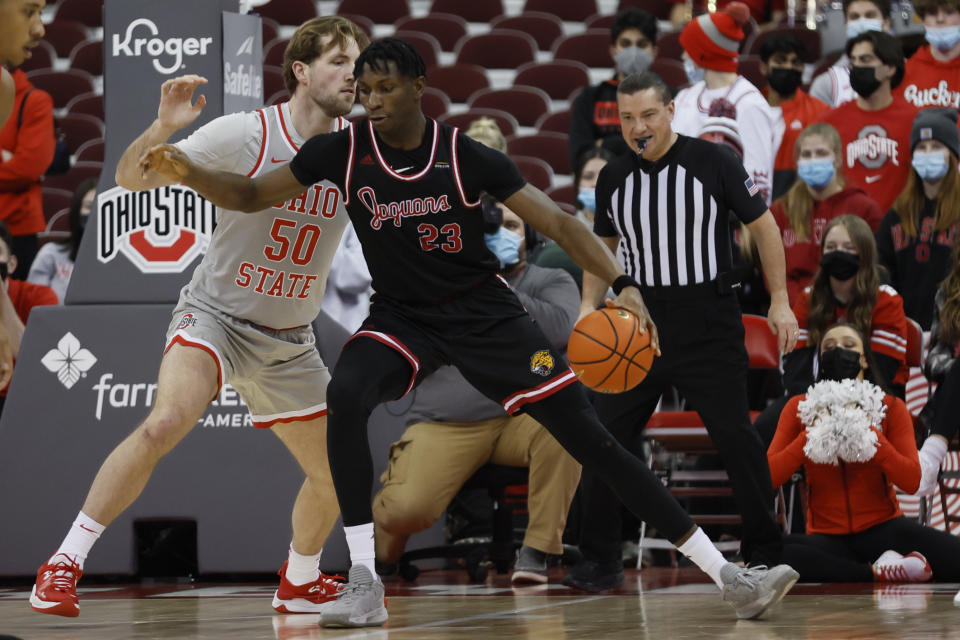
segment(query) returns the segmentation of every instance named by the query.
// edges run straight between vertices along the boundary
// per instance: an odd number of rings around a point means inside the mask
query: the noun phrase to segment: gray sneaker
[[[361,627],[382,625],[389,619],[385,603],[383,584],[374,578],[367,567],[361,564],[354,564],[349,571],[349,579],[336,600],[321,613],[320,625],[324,627]]]
[[[747,569],[729,563],[721,569],[721,579],[723,583],[722,594],[723,600],[734,606],[738,618],[743,619],[757,618],[782,599],[799,578],[799,574],[788,565],[782,564],[770,568],[759,566]]]
[[[520,583],[530,583],[543,584],[548,581],[547,566],[547,554],[534,548],[523,545],[517,553],[517,557],[511,577],[511,582],[515,584]]]

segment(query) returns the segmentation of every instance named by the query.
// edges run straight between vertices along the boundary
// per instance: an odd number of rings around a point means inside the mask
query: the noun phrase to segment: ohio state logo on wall
[[[119,254],[124,254],[142,273],[181,273],[199,256],[206,252],[215,224],[215,206],[190,188],[178,184],[134,193],[119,186],[98,195],[97,214],[97,258],[102,263],[109,263]]]

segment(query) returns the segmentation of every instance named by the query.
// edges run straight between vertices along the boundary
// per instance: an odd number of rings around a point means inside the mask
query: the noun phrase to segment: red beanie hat
[[[679,41],[694,63],[704,68],[718,71],[737,72],[739,42],[745,37],[741,26],[750,18],[749,8],[741,2],[731,2],[720,11],[710,14],[702,14],[687,24],[681,33]]]

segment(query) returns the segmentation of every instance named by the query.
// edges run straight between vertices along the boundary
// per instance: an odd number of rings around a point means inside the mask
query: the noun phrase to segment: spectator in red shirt
[[[773,34],[764,41],[760,49],[761,69],[767,78],[768,86],[763,92],[774,115],[775,152],[772,199],[776,200],[786,192],[796,179],[796,160],[794,156],[794,149],[797,138],[808,125],[819,120],[829,108],[826,104],[810,96],[800,88],[804,66],[808,53],[802,41],[790,34]]]
[[[0,128],[4,125],[14,110],[15,91],[13,79],[7,70],[20,66],[30,55],[28,49],[36,46],[45,33],[41,15],[46,0],[8,0],[0,3]]]
[[[792,150],[792,162],[800,167],[800,173],[787,193],[771,205],[771,211],[781,230],[786,260],[788,293],[791,305],[795,305],[816,272],[821,258],[821,246],[824,230],[833,219],[843,214],[852,214],[864,219],[874,231],[880,226],[884,213],[876,203],[868,197],[860,187],[847,183],[843,176],[842,165],[842,143],[835,128],[825,123],[815,123],[805,128],[797,138]]]
[[[960,0],[920,0],[914,4],[916,12],[923,22],[928,45],[919,48],[906,63],[906,71],[901,89],[903,97],[917,108],[942,107],[960,108]]]
[[[840,135],[844,148],[843,160],[846,174],[866,192],[884,211],[888,210],[903,189],[910,171],[909,139],[916,108],[891,91],[900,84],[904,74],[904,58],[900,42],[891,35],[876,31],[868,31],[848,40],[846,50],[852,64],[850,75],[851,83],[858,96],[855,101],[848,102],[826,113],[823,120],[836,128]]]

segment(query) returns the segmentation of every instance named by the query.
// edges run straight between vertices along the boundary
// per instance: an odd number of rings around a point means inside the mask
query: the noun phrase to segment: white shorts
[[[218,390],[225,383],[231,383],[248,406],[254,425],[259,428],[268,428],[278,423],[311,420],[326,415],[326,391],[330,375],[319,354],[311,326],[280,330],[267,328],[181,300],[175,310],[167,332],[165,352],[175,343],[204,350],[215,359],[218,369]]]

